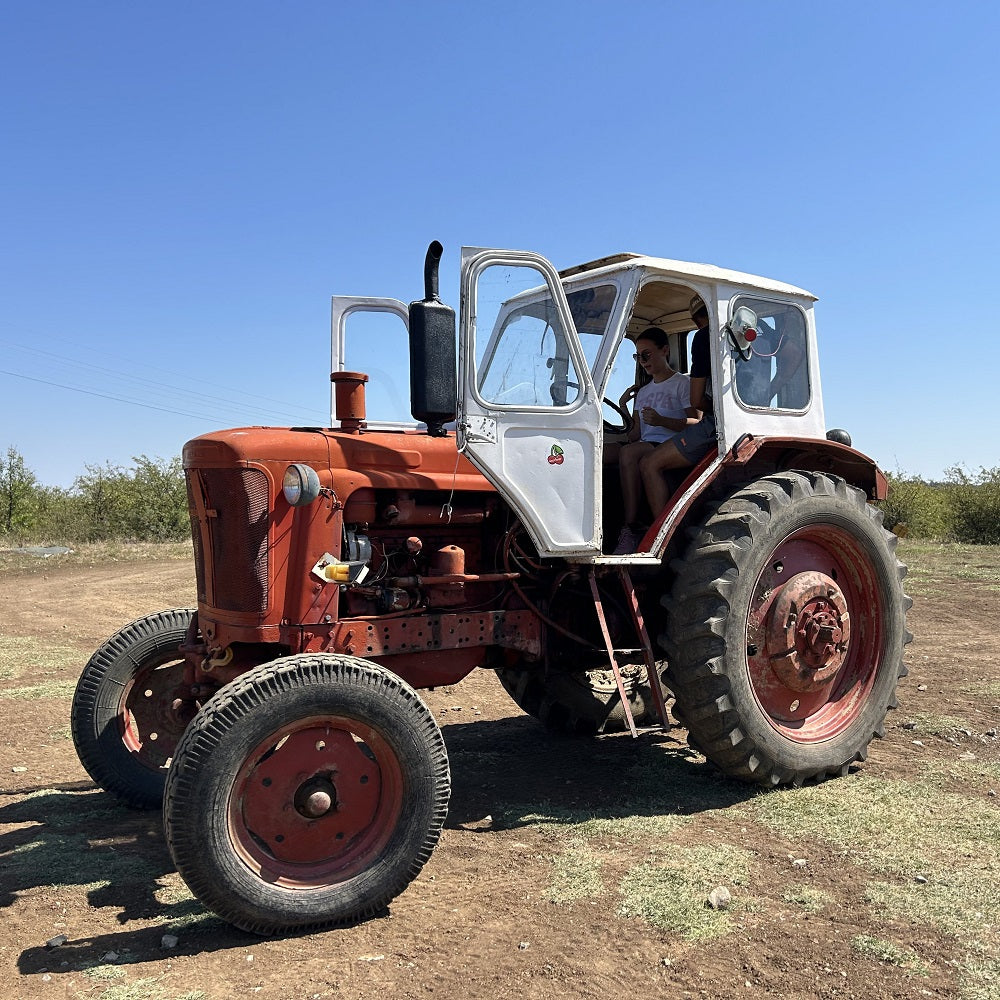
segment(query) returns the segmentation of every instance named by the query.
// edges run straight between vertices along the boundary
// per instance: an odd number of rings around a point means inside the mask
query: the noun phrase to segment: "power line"
[[[209,396],[167,383],[79,361],[42,350],[11,344],[15,350],[47,359],[48,366],[65,368],[71,378],[77,369],[87,373],[97,373],[102,376],[111,376],[119,383],[130,383],[146,394],[156,393],[169,395],[171,402],[178,394],[187,398],[187,405],[196,404],[200,412],[211,411],[222,414],[219,419],[231,419],[226,413],[234,411],[239,414],[251,413],[257,422],[263,422],[265,414],[281,422],[315,423],[317,411],[300,408],[295,411],[257,408],[248,404],[242,399],[235,401],[220,397],[216,386],[216,394]],[[26,376],[39,378],[43,383],[46,379],[40,376]],[[80,388],[79,382],[74,379],[75,387]],[[65,383],[52,382],[57,386]]]
[[[200,420],[213,419],[203,413],[193,413],[157,405],[128,398],[79,387],[7,370],[0,369],[0,373],[5,375],[97,397],[176,415],[189,417]]]
[[[159,374],[173,375],[187,383],[196,383],[209,386],[217,393],[221,391],[238,394],[242,398],[258,399],[267,402],[276,403],[287,410],[290,404],[286,401],[263,395],[247,392],[241,387],[223,386],[216,381],[197,377],[188,372],[178,372],[164,369],[140,360],[98,350],[84,343],[67,341],[61,338],[49,336],[49,341],[89,353],[101,359],[111,358],[155,371]],[[173,390],[203,398],[190,390],[159,381],[146,379],[118,369],[98,366],[63,355],[32,348],[3,339],[0,343],[12,348],[53,358],[65,364],[91,368],[121,377],[167,387]],[[296,408],[296,412],[304,412]]]

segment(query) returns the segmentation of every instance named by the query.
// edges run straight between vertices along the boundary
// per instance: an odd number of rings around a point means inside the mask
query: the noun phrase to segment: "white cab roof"
[[[613,255],[559,271],[561,278],[570,278],[586,273],[590,276],[598,272],[608,273],[641,268],[667,277],[680,278],[688,277],[713,283],[741,286],[769,292],[801,297],[814,302],[817,297],[805,289],[769,278],[707,264],[681,261],[627,252]]]

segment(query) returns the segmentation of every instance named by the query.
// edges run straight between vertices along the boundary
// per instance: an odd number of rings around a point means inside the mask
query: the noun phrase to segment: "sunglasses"
[[[645,363],[655,352],[652,350],[644,350],[644,351],[632,354],[633,359]]]

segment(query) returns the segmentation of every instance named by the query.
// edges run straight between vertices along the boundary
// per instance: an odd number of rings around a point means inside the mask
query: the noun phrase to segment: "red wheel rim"
[[[384,850],[402,814],[404,780],[399,760],[394,750],[376,730],[357,720],[338,717],[320,717],[301,720],[276,730],[248,754],[235,780],[229,802],[229,834],[242,861],[265,882],[295,889],[317,888],[345,881],[372,865]]]
[[[882,623],[885,610],[884,596],[867,549],[847,531],[829,523],[805,527],[787,537],[770,555],[756,582],[747,619],[747,665],[754,694],[772,726],[781,734],[800,743],[815,743],[835,737],[855,723],[868,699],[885,655]]]
[[[184,662],[175,652],[145,664],[123,689],[119,704],[119,720],[122,742],[138,761],[151,770],[158,770],[168,766],[178,743],[194,711],[194,706],[181,700]]]

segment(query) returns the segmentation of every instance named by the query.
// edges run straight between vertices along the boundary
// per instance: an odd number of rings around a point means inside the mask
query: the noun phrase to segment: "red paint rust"
[[[365,373],[339,371],[331,373],[330,377],[335,386],[335,415],[340,424],[340,429],[349,433],[358,433],[366,419],[365,383],[369,380]]]
[[[815,524],[793,533],[775,548],[761,570],[747,616],[747,669],[755,696],[772,725],[780,734],[801,743],[814,743],[834,737],[856,721],[865,704],[885,653],[882,626],[883,598],[865,549],[851,534],[830,524]],[[804,602],[796,610],[797,620],[789,626],[790,609],[796,598]]]
[[[376,659],[402,653],[429,652],[473,646],[502,646],[538,656],[541,652],[541,631],[537,616],[527,611],[506,612],[434,614],[418,614],[399,617],[375,617],[368,619],[352,619],[331,625],[328,650],[343,650],[350,640],[364,658]]]
[[[174,751],[186,727],[200,706],[192,697],[190,685],[184,684],[185,662],[179,659],[168,657],[139,671],[122,691],[119,707],[122,740],[125,746],[149,768],[155,770],[166,766]]]

